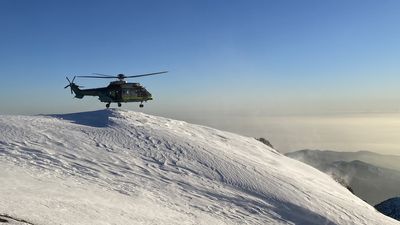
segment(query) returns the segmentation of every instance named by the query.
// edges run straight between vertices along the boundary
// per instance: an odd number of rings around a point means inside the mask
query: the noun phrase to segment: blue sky
[[[144,1],[40,1],[2,0],[0,4],[0,94],[0,114],[24,114],[57,113],[99,109],[105,106],[95,98],[73,99],[68,90],[62,89],[67,83],[64,76],[87,75],[93,72],[111,74],[134,74],[165,70],[171,71],[166,75],[142,78],[137,80],[149,89],[156,99],[148,103],[143,110],[150,113],[203,122],[209,117],[238,116],[297,115],[358,112],[398,112],[400,108],[400,71],[398,61],[400,57],[400,1],[341,1],[337,0],[313,1]],[[77,83],[86,87],[106,86],[107,80],[77,79]],[[138,110],[137,104],[126,104],[125,108]]]
[[[88,103],[77,104],[68,99],[68,92],[59,88],[65,84],[65,75],[85,75],[95,72],[111,74],[123,73],[130,74],[150,72],[160,70],[170,70],[168,76],[138,79],[163,101],[168,101],[172,107],[199,105],[212,109],[216,105],[225,105],[229,108],[254,108],[261,104],[274,106],[279,109],[276,113],[294,111],[301,114],[302,110],[297,108],[296,103],[316,105],[315,110],[331,111],[397,110],[398,104],[392,106],[399,98],[398,84],[399,78],[398,60],[400,55],[400,27],[400,3],[396,1],[174,1],[9,1],[0,1],[0,24],[1,28],[0,45],[0,75],[2,79],[2,90],[1,105],[5,106],[1,112],[18,113],[35,113],[39,111],[54,111],[54,106],[63,110],[78,110]],[[77,83],[87,86],[103,85],[108,81],[81,80]],[[333,103],[333,107],[325,106],[324,103]],[[170,106],[163,104],[162,111]],[[31,102],[40,107],[32,108]]]

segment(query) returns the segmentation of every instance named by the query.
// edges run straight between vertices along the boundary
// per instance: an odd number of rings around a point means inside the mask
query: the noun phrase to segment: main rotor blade
[[[148,76],[160,74],[166,73],[169,71],[162,71],[160,72],[151,73],[145,74],[136,75],[128,76],[123,76],[126,78],[130,78],[139,77]]]
[[[99,76],[78,76],[76,77],[87,78],[101,78],[110,79],[114,78],[121,79],[121,77],[120,76],[106,75],[106,74],[92,73],[97,75]],[[156,75],[166,73],[169,71],[162,71],[160,72],[159,72],[143,74],[128,76],[123,75],[122,79],[125,78],[131,78],[147,76]]]
[[[119,78],[115,76],[78,76],[76,77],[87,78],[107,78],[105,79],[112,78]]]
[[[69,83],[71,83],[71,82],[67,76],[66,78]]]
[[[70,86],[70,84],[66,86],[63,88],[65,89]]]
[[[109,77],[107,76],[114,76],[112,75],[103,74],[97,73],[93,73],[91,74],[103,76]]]

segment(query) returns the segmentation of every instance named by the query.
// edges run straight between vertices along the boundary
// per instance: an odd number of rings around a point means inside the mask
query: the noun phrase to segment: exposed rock
[[[394,197],[396,198],[391,198],[383,202],[376,205],[375,206],[376,209],[383,214],[390,217],[400,221],[400,197]]]
[[[274,148],[272,144],[266,139],[262,137],[260,138],[256,138],[256,140],[257,140],[268,146],[272,148]]]

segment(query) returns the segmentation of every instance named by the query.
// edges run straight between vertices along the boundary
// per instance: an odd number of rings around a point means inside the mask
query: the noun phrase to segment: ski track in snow
[[[309,224],[397,224],[397,222],[376,212],[371,206],[354,196],[347,190],[322,173],[313,168],[284,156],[254,139],[184,122],[124,110],[102,110],[93,112],[46,116],[0,116],[0,172],[0,178],[6,183],[0,190],[0,197],[7,200],[0,202],[0,213],[16,216],[34,224]],[[30,204],[39,205],[36,211],[25,207]]]

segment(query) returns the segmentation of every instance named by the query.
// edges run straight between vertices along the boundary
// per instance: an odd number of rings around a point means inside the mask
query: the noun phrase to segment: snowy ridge
[[[33,224],[308,224],[398,224],[395,220],[382,215],[326,175],[309,166],[284,156],[254,139],[206,127],[130,111],[114,110],[102,110],[91,112],[46,116],[0,116],[0,179],[5,183],[0,188],[0,213],[24,219]]]

